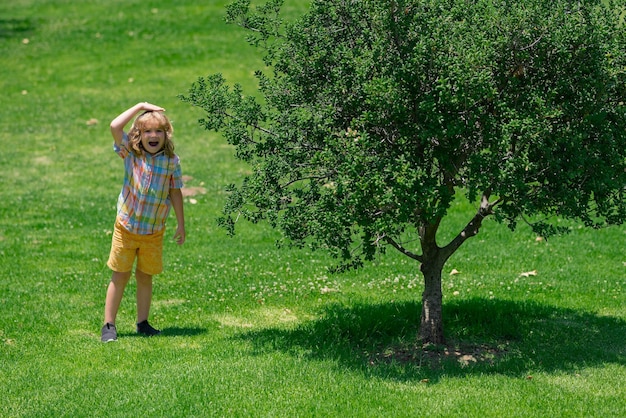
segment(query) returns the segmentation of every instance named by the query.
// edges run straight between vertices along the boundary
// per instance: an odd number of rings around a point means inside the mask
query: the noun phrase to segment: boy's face
[[[165,141],[165,132],[156,121],[147,121],[143,130],[141,134],[141,142],[145,151],[151,154],[156,154],[163,149]]]

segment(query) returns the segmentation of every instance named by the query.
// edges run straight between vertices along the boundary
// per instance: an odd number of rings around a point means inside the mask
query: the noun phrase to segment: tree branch
[[[225,117],[230,118],[239,122],[241,122],[251,128],[256,129],[268,135],[270,135],[275,137],[279,136],[277,134],[271,131],[256,124],[253,124],[245,122],[242,118],[236,116],[226,111],[221,111],[221,112]]]
[[[521,49],[519,50],[524,51],[533,47],[539,42],[540,42],[543,37],[543,35],[541,35],[534,41],[530,44],[526,46],[521,48]]]
[[[280,189],[285,189],[291,185],[301,181],[310,180],[321,180],[328,179],[332,175],[330,172],[329,174],[323,175],[319,175],[315,176],[315,175],[300,177],[289,181],[280,187],[282,188]]]
[[[445,259],[449,258],[466,240],[478,234],[480,228],[484,219],[493,213],[493,207],[503,200],[498,199],[492,203],[489,202],[491,192],[488,190],[483,193],[480,206],[476,214],[465,227],[449,244],[442,248],[442,252],[444,255]]]
[[[423,256],[414,253],[408,250],[391,238],[385,235],[384,239],[385,241],[397,250],[403,254],[411,258],[420,262],[423,262]]]

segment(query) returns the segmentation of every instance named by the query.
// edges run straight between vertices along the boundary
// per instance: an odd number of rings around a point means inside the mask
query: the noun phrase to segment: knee
[[[131,272],[113,272],[111,282],[112,282],[117,285],[126,285],[128,282],[130,278],[131,274]]]
[[[136,269],[135,274],[136,279],[138,283],[151,283],[152,281],[152,275],[150,275],[138,269]]]

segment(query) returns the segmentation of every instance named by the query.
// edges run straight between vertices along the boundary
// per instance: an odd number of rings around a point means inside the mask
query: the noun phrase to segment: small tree
[[[313,0],[308,13],[292,25],[282,22],[279,12],[283,1],[275,0],[252,10],[248,0],[239,0],[227,7],[227,20],[250,30],[249,42],[264,50],[265,61],[272,74],[256,72],[263,101],[244,95],[239,85],[229,88],[220,74],[199,79],[182,99],[207,112],[201,122],[206,129],[220,131],[236,149],[236,156],[252,165],[253,171],[239,186],[232,186],[221,223],[234,233],[235,218],[269,222],[295,244],[327,249],[342,260],[343,267],[357,267],[390,246],[419,263],[424,281],[419,339],[436,344],[445,342],[442,323],[442,268],[451,255],[469,238],[476,235],[488,215],[514,229],[521,219],[543,236],[561,232],[552,222],[556,216],[581,221],[589,228],[621,223],[625,220],[626,150],[626,31],[622,26],[623,11],[611,2],[586,0],[519,0]],[[476,213],[450,242],[439,244],[437,230],[459,192],[478,204]]]

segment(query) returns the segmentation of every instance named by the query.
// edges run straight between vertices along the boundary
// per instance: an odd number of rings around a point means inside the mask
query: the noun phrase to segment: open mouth
[[[157,141],[149,141],[148,144],[152,147],[157,147],[159,144],[159,142]]]

